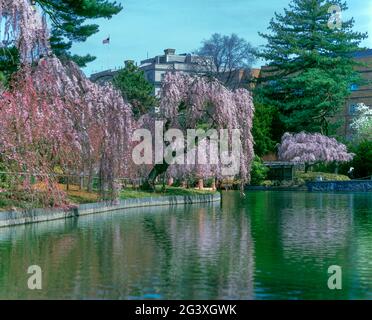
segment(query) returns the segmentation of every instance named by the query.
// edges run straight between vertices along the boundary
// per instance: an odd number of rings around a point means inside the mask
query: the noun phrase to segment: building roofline
[[[372,57],[372,49],[367,49],[365,50],[364,50],[353,53],[353,57],[356,58]]]

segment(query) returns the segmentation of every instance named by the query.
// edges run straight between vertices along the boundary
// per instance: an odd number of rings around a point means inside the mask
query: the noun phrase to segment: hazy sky
[[[124,7],[122,12],[110,20],[95,20],[100,26],[100,32],[90,38],[84,43],[74,44],[73,52],[79,54],[90,53],[97,56],[97,60],[89,64],[85,71],[88,75],[93,72],[122,66],[124,61],[129,59],[137,61],[163,53],[164,48],[175,48],[179,54],[191,52],[199,47],[201,41],[216,32],[223,34],[235,33],[251,42],[255,47],[264,44],[257,31],[265,31],[275,11],[282,12],[284,8],[288,6],[289,0],[118,0]],[[349,10],[345,13],[346,17],[354,16],[356,23],[356,30],[370,33],[371,37],[363,44],[372,48],[372,0],[348,0]],[[103,45],[101,41],[109,36],[111,37],[111,45]]]

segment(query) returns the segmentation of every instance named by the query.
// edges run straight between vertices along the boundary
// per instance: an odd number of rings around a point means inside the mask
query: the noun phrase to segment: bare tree
[[[251,65],[255,60],[255,55],[254,57],[255,50],[249,42],[235,34],[227,35],[223,35],[216,33],[208,39],[202,41],[202,46],[195,53],[200,56],[207,56],[213,59],[214,65],[210,70],[210,74],[216,77],[226,85],[226,86],[234,88],[241,86],[241,82],[249,81]]]

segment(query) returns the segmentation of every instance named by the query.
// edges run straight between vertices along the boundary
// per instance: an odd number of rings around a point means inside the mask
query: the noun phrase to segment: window
[[[147,73],[146,71],[146,77],[147,81],[152,82],[154,81],[154,73],[152,71],[148,71]]]
[[[356,114],[358,105],[357,104],[353,104],[349,106],[349,113],[350,115],[354,115]]]

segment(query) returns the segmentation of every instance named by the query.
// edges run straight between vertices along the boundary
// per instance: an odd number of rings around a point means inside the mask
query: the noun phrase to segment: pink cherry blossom
[[[56,187],[54,175],[56,167],[61,167],[66,174],[78,175],[82,173],[92,175],[100,174],[102,196],[114,196],[117,188],[116,178],[131,173],[131,137],[132,129],[135,125],[132,115],[131,106],[123,100],[122,95],[111,86],[100,86],[89,81],[73,62],[63,63],[48,52],[48,44],[46,24],[27,0],[0,0],[0,15],[6,28],[3,33],[5,42],[12,40],[20,52],[22,65],[11,81],[9,90],[3,90],[0,100],[0,149],[2,160],[6,170],[17,173],[11,185],[19,192],[31,193],[38,191],[31,183],[31,177],[42,183],[40,189],[46,189],[42,200],[45,205],[63,205],[66,201],[64,193]],[[43,52],[47,53],[39,60],[39,54]]]
[[[278,149],[279,160],[284,161],[303,163],[328,162],[347,162],[352,160],[354,155],[347,152],[347,147],[343,144],[338,142],[336,139],[325,136],[318,133],[308,133],[303,132],[295,134],[285,133],[282,138],[281,144]]]
[[[19,50],[22,62],[33,60],[41,54],[46,54],[49,50],[48,35],[45,18],[41,18],[35,7],[31,5],[29,0],[0,0],[0,25],[5,29],[0,31],[1,37],[0,39],[3,46],[15,45]]]
[[[242,149],[240,156],[240,177],[243,183],[250,181],[250,169],[253,156],[253,138],[251,132],[254,113],[254,109],[252,97],[249,91],[242,89],[232,91],[222,85],[219,81],[200,76],[192,76],[187,74],[176,72],[169,72],[165,74],[160,97],[160,115],[169,122],[170,127],[181,129],[186,134],[187,129],[196,129],[201,122],[209,122],[210,128],[218,129],[227,129],[231,132],[234,128],[240,130],[241,134]],[[177,165],[177,169],[171,167],[170,171],[179,176],[183,174],[189,174],[193,171],[196,176],[203,177],[220,176],[221,165],[211,165],[210,164],[193,166],[187,165]]]

